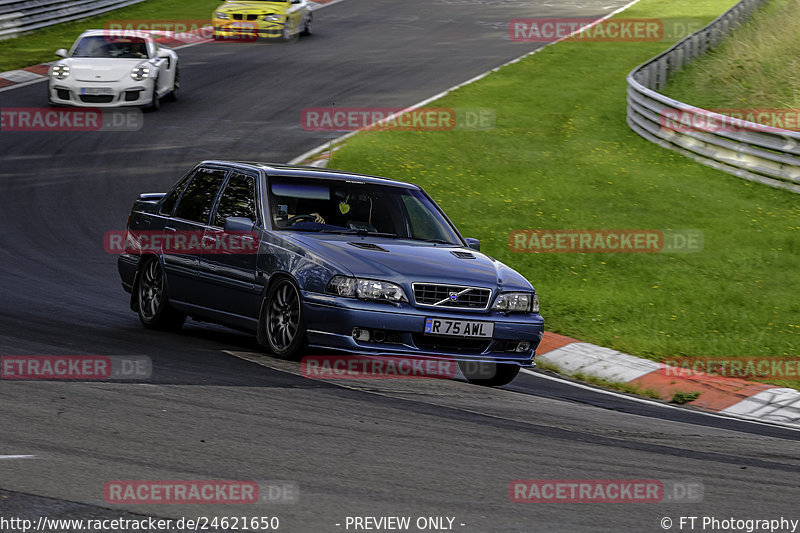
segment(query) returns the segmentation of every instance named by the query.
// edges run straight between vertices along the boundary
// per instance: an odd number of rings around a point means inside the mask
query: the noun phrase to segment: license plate
[[[424,331],[426,334],[475,338],[491,338],[493,334],[494,322],[489,322],[430,318],[426,318],[425,328]]]
[[[82,88],[80,93],[84,95],[107,96],[113,96],[116,92],[110,88],[91,87],[87,88]]]

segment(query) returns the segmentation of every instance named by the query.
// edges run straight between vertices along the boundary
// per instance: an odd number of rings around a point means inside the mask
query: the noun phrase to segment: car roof
[[[218,165],[266,172],[268,176],[293,176],[318,179],[327,179],[346,180],[356,178],[361,182],[401,187],[406,188],[420,189],[418,185],[379,176],[368,175],[339,170],[307,166],[245,161],[207,160],[199,164]]]
[[[152,40],[153,38],[149,32],[145,31],[129,29],[109,30],[111,29],[91,29],[83,32],[79,37],[96,36],[101,36],[125,38],[136,37]]]

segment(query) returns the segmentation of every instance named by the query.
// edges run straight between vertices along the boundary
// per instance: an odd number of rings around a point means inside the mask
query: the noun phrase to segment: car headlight
[[[393,283],[378,280],[354,278],[345,276],[337,275],[332,278],[327,287],[326,292],[338,296],[371,300],[394,302],[406,302],[408,301],[401,287]]]
[[[226,13],[222,12],[216,12],[215,15],[217,19],[229,19],[229,17]]]
[[[133,68],[131,72],[131,77],[135,80],[140,81],[149,77],[150,73],[150,69],[148,67],[140,65]]]
[[[263,20],[266,21],[280,21],[284,20],[282,15],[275,14],[272,14],[264,16]]]
[[[70,67],[66,65],[55,65],[52,69],[52,75],[58,79],[64,79],[69,76],[70,71]]]
[[[539,312],[539,304],[538,297],[535,293],[513,292],[500,294],[494,304],[493,310],[505,313],[516,312]]]

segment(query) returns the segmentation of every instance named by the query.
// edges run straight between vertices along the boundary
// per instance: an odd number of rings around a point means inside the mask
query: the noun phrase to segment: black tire
[[[313,13],[309,13],[308,17],[306,21],[303,29],[301,33],[302,36],[311,36],[312,34],[312,29]]]
[[[158,94],[158,81],[159,80],[155,79],[153,88],[152,97],[152,101],[147,107],[149,111],[158,111],[160,108],[160,100]]]
[[[262,318],[267,348],[278,357],[291,360],[298,360],[306,347],[306,328],[299,288],[289,277],[283,277],[274,281],[268,289]]]
[[[517,365],[497,363],[459,361],[459,368],[468,382],[476,385],[487,386],[502,386],[507,384],[514,380],[518,374],[521,367]]]
[[[292,34],[290,33],[290,29],[287,21],[284,25],[282,30],[281,39],[284,42],[292,42],[298,39],[298,33]]]
[[[166,96],[171,101],[176,101],[179,99],[181,86],[180,85],[180,67],[176,62],[175,71],[175,75],[171,92]]]
[[[136,307],[140,320],[144,326],[149,329],[172,331],[180,329],[186,320],[186,315],[172,308],[168,299],[165,280],[160,262],[156,257],[144,260],[135,289],[136,293]]]

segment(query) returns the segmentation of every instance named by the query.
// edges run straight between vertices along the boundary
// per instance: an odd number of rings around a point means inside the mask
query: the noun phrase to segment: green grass
[[[665,43],[562,42],[430,104],[437,107],[491,107],[497,112],[497,124],[493,131],[366,132],[353,137],[333,158],[332,167],[387,176],[421,184],[440,203],[465,236],[480,238],[485,252],[521,271],[537,288],[548,330],[655,360],[678,356],[797,356],[800,352],[800,302],[793,288],[800,286],[800,203],[796,195],[739,179],[711,169],[645,141],[630,130],[625,123],[626,74],[635,66],[667,48]],[[508,248],[508,234],[513,229],[562,229],[608,228],[697,229],[704,232],[705,250],[692,254],[518,254]],[[709,21],[734,4],[733,0],[644,0],[620,16],[628,18],[694,16]]]
[[[797,52],[797,44],[800,40],[800,3],[796,0],[772,0],[754,14],[752,18],[732,33],[721,46],[691,64],[669,82],[664,92],[676,99],[706,108],[800,108],[800,59]]]
[[[702,393],[695,391],[690,392],[684,391],[679,391],[674,393],[671,402],[678,404],[683,404],[691,402],[699,398]]]
[[[69,48],[80,33],[87,29],[101,29],[108,20],[141,20],[180,21],[210,19],[213,10],[222,4],[222,0],[147,0],[138,4],[106,13],[98,16],[45,28],[17,38],[0,40],[0,72],[21,68],[58,59],[54,53],[57,48]]]

